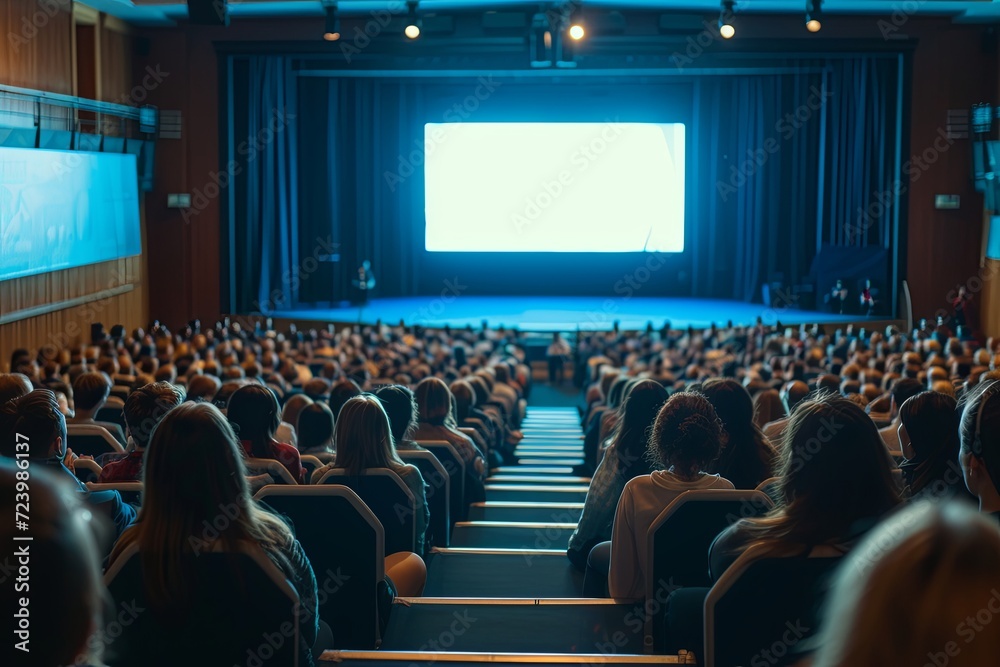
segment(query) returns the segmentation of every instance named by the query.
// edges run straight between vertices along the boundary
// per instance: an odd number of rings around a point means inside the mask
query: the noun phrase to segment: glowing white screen
[[[491,252],[681,252],[684,248],[685,137],[684,124],[608,123],[449,123],[425,125],[426,250],[430,251]]]

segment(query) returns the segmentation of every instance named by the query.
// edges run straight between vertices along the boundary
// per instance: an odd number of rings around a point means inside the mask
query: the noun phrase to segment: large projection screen
[[[0,148],[0,280],[9,279],[141,254],[138,184],[135,155],[13,148]]]
[[[434,252],[680,252],[684,251],[685,127],[682,123],[623,123],[613,121],[596,123],[507,122],[425,124],[425,176],[426,250]]]

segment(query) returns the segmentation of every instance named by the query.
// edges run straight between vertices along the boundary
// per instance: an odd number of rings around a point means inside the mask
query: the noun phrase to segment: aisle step
[[[487,501],[550,502],[584,502],[589,486],[554,486],[530,485],[487,484],[485,488]]]
[[[518,465],[514,466],[503,466],[499,467],[494,470],[497,474],[526,474],[549,475],[572,475],[573,471],[572,467],[566,466],[533,466]]]
[[[493,598],[516,597],[542,597],[569,598],[581,596],[583,591],[583,574],[574,568],[566,557],[565,549],[538,550],[500,549],[473,549],[451,548],[432,550],[424,593],[427,597],[474,597]]]
[[[634,604],[607,599],[539,599],[425,598],[396,598],[380,651],[406,651],[442,648],[452,651],[484,651],[592,654],[623,653],[637,654],[643,651],[643,624],[635,622],[643,613],[641,602]],[[448,645],[429,646],[429,641],[440,640],[447,634]],[[488,571],[480,576],[491,576]]]
[[[611,664],[620,666],[695,664],[694,654],[685,652],[679,655],[661,656],[613,653],[615,652],[584,654],[534,653],[459,652],[409,651],[364,651],[330,650],[322,653],[318,660],[330,664],[336,663],[343,667],[432,667],[439,663],[446,663],[451,667],[480,667],[484,664],[498,665],[573,665],[578,666]]]
[[[583,503],[576,502],[527,503],[512,501],[488,501],[471,504],[469,511],[469,520],[482,521],[533,521],[563,523],[574,523],[578,522],[583,510]]]
[[[591,480],[589,477],[569,476],[567,475],[561,476],[523,475],[507,474],[497,474],[485,480],[487,484],[502,484],[517,483],[540,484],[568,484],[589,485]]]
[[[537,458],[532,455],[520,459],[520,463],[527,466],[543,466],[548,465],[567,466],[571,467],[583,464],[584,462],[582,458]]]
[[[495,549],[566,549],[570,537],[576,528],[577,523],[562,523],[511,521],[468,521],[456,523],[451,536],[450,545],[455,548],[461,547]]]
[[[573,453],[582,453],[582,448],[577,447],[573,449],[559,450],[554,451],[547,449],[533,449],[529,450],[524,454],[526,457],[541,458],[553,458],[555,459],[571,457]],[[526,451],[519,448],[514,451],[519,456]]]
[[[536,443],[528,443],[522,442],[517,446],[515,451],[527,453],[541,451],[570,452],[579,452],[583,450],[582,445],[577,443],[573,444]]]

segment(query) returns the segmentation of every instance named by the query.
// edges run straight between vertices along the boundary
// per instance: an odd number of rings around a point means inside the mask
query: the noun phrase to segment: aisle
[[[565,554],[568,541],[580,517],[590,480],[573,474],[573,467],[583,460],[583,430],[575,407],[530,406],[521,429],[524,436],[516,451],[520,464],[498,468],[486,482],[486,501],[472,505],[467,521],[456,523],[448,549],[433,549],[428,559],[428,577],[423,597],[397,600],[379,651],[327,651],[321,658],[362,667],[373,667],[373,663],[409,667],[444,662],[460,665],[499,664],[694,664],[690,655],[670,656],[644,655],[643,606],[609,599],[582,598],[583,575],[572,567]]]

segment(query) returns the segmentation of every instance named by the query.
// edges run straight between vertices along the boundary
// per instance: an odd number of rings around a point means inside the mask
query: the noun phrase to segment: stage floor
[[[650,321],[657,329],[668,319],[675,328],[693,327],[703,328],[715,323],[723,326],[730,319],[736,324],[752,325],[760,316],[766,324],[844,324],[854,322],[883,322],[889,319],[786,309],[775,309],[756,304],[734,301],[689,298],[643,297],[626,298],[509,296],[505,297],[448,296],[444,297],[376,298],[362,307],[282,310],[270,314],[276,319],[303,322],[321,322],[374,324],[378,320],[393,325],[403,320],[408,324],[420,324],[428,327],[480,325],[485,320],[493,327],[502,326],[537,332],[588,330],[610,330],[617,319],[624,330],[644,329]]]

